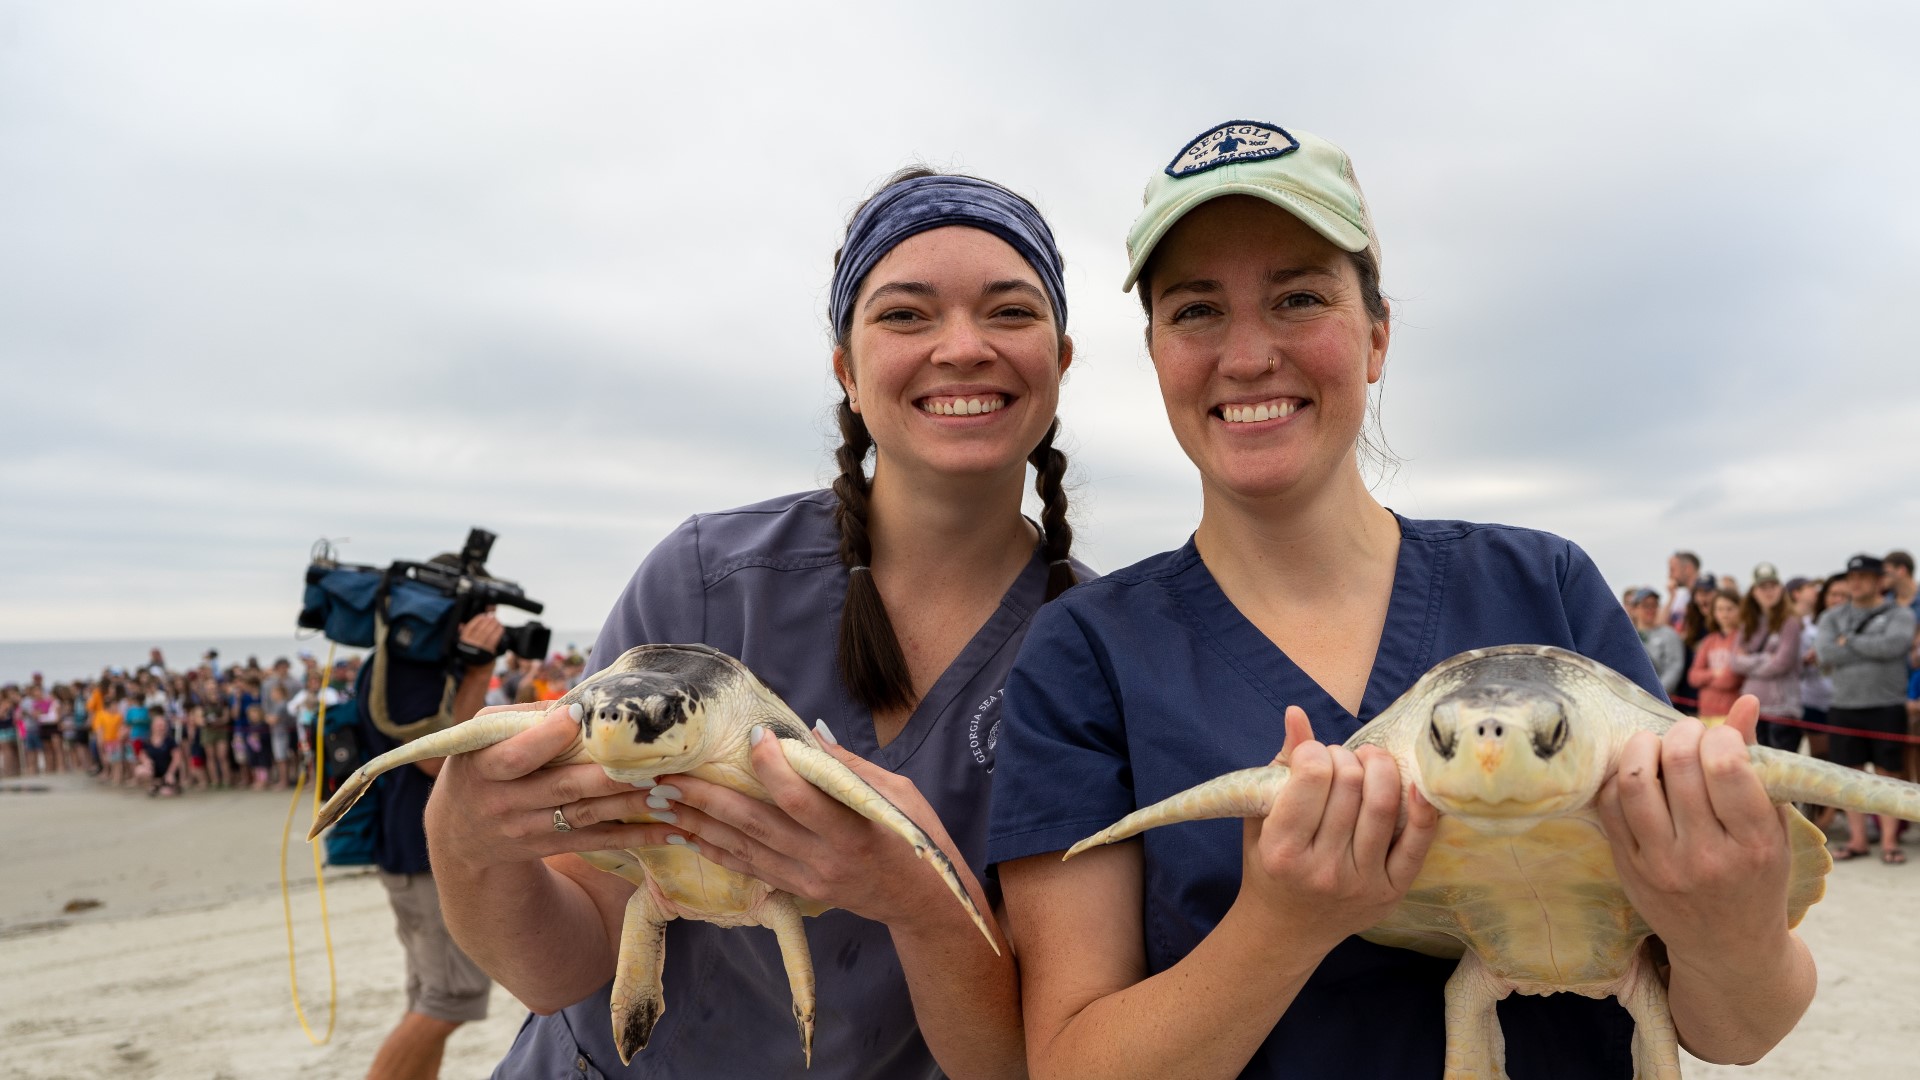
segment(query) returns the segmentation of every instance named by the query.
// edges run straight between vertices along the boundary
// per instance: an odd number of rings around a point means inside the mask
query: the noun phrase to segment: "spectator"
[[[1682,630],[1682,624],[1692,605],[1692,587],[1699,575],[1700,561],[1697,555],[1688,551],[1677,551],[1669,559],[1668,601],[1666,606],[1669,623],[1678,631]]]
[[[1757,737],[1761,744],[1782,750],[1797,751],[1801,741],[1801,728],[1778,720],[1800,720],[1803,712],[1801,688],[1802,623],[1787,596],[1775,566],[1763,562],[1754,568],[1752,583],[1741,605],[1742,628],[1732,669],[1745,678],[1741,690],[1758,698],[1761,715]]]
[[[1861,553],[1848,561],[1846,586],[1852,602],[1826,610],[1817,623],[1816,652],[1832,679],[1834,694],[1830,717],[1832,725],[1874,734],[1899,736],[1907,734],[1907,657],[1916,630],[1913,610],[1885,599],[1881,590],[1884,564],[1879,558]],[[1829,744],[1833,762],[1862,770],[1870,764],[1882,775],[1899,776],[1904,771],[1905,751],[1901,741],[1864,735],[1833,734]],[[1849,842],[1833,852],[1836,859],[1849,859],[1869,854],[1865,816],[1849,813]],[[1890,865],[1905,863],[1892,818],[1881,816],[1882,861]]]
[[[1885,584],[1895,602],[1909,608],[1916,615],[1916,620],[1920,620],[1920,583],[1916,583],[1914,557],[1904,550],[1893,550],[1884,559],[1886,579]]]
[[[1682,641],[1686,670],[1691,672],[1699,649],[1706,638],[1716,630],[1713,614],[1713,594],[1703,587],[1689,594],[1689,600],[1678,631]],[[1683,696],[1675,705],[1685,715],[1699,715],[1696,696]],[[1711,574],[1695,580],[1712,580]]]
[[[1661,683],[1670,697],[1679,689],[1681,680],[1686,671],[1685,647],[1676,631],[1667,623],[1658,591],[1643,587],[1628,591],[1627,608]]]
[[[1821,609],[1818,604],[1826,588],[1822,580],[1797,577],[1788,582],[1787,592],[1802,626],[1800,646],[1802,718],[1812,724],[1829,724],[1828,712],[1832,702],[1832,684],[1821,670],[1815,650],[1815,620]],[[1826,732],[1808,730],[1807,735],[1809,753],[1824,761],[1828,756]]]
[[[1711,596],[1713,630],[1703,638],[1695,652],[1688,674],[1688,683],[1696,690],[1698,714],[1705,722],[1714,723],[1724,719],[1739,696],[1743,678],[1732,666],[1742,631],[1741,598],[1737,592],[1716,590]]]

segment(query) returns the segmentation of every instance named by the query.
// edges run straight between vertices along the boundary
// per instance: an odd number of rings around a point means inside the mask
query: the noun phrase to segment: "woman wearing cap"
[[[1001,687],[1034,612],[1076,580],[1054,418],[1061,378],[1072,359],[1059,257],[1047,224],[1026,200],[984,180],[909,170],[890,181],[854,215],[836,265],[830,300],[842,443],[833,487],[692,518],[654,548],[616,604],[591,655],[602,667],[642,642],[704,642],[739,657],[804,718],[822,717],[821,737],[941,843],[985,910],[990,904],[968,867],[982,865],[991,756]],[[1016,977],[1008,948],[997,955],[907,846],[819,792],[793,772],[773,740],[762,740],[753,760],[777,807],[689,777],[662,776],[652,789],[632,789],[590,765],[533,771],[575,739],[578,725],[559,712],[530,733],[446,764],[427,812],[434,863],[449,927],[481,965],[536,1011],[497,1076],[772,1077],[969,1077],[1023,1075]],[[773,934],[676,919],[666,929],[663,1014],[631,1064],[623,1068],[609,1021],[609,988],[630,885],[566,852],[693,842],[707,859],[836,909],[806,921],[819,994],[810,1070],[795,1034],[789,985]],[[1027,464],[1035,464],[1044,511],[1039,525],[1020,514]],[[618,824],[648,812],[671,824]]]
[[[1355,458],[1371,384],[1381,376],[1390,334],[1371,223],[1346,156],[1325,140],[1238,121],[1194,139],[1152,183],[1128,246],[1149,323],[1149,347],[1173,430],[1201,476],[1203,519],[1186,545],[1080,587],[1040,613],[1009,680],[989,843],[1020,958],[1030,1067],[1035,1077],[1434,1076],[1444,1059],[1443,990],[1455,964],[1353,938],[1393,909],[1422,863],[1437,817],[1382,753],[1353,754],[1338,745],[1439,661],[1464,649],[1528,641],[1575,649],[1662,693],[1633,629],[1591,561],[1569,541],[1527,529],[1400,518],[1371,499]],[[1671,951],[1673,1015],[1690,1049],[1717,1060],[1754,1060],[1787,1031],[1812,994],[1812,962],[1785,925],[1786,848],[1778,817],[1746,765],[1741,735],[1688,722],[1662,740],[1638,737],[1623,753],[1622,782],[1601,800],[1628,892]],[[1498,1005],[1512,1076],[1628,1077],[1631,1020],[1613,1000],[1512,996]],[[1264,821],[1187,824],[1061,861],[1061,850],[1131,811],[1223,773],[1271,761],[1283,734],[1294,778]],[[1701,764],[1724,770],[1709,802]],[[1738,800],[1729,822],[1714,816],[1724,794]],[[1763,839],[1744,847],[1727,833],[1734,826]]]
[[[1731,668],[1744,678],[1741,690],[1756,697],[1762,718],[1757,733],[1760,744],[1787,751],[1797,751],[1801,741],[1801,728],[1782,721],[1803,718],[1801,670],[1803,621],[1772,563],[1756,565],[1751,585],[1742,602],[1742,628]]]

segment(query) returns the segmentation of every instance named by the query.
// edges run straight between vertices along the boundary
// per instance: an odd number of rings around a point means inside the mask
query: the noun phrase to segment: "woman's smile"
[[[1275,397],[1248,402],[1223,403],[1210,410],[1210,416],[1236,433],[1272,430],[1289,422],[1311,403],[1303,398],[1291,397]]]

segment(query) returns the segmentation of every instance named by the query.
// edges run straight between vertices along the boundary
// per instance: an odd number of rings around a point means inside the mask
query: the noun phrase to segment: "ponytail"
[[[840,536],[839,553],[850,574],[838,635],[838,660],[841,677],[854,700],[874,711],[906,708],[915,703],[911,675],[882,598],[870,570],[872,551],[867,525],[870,486],[865,471],[865,458],[874,444],[864,422],[844,398],[835,411],[843,442],[835,454],[840,473],[831,486],[839,500],[835,516]]]

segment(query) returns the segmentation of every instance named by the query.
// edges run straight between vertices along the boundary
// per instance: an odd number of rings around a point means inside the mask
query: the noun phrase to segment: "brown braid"
[[[1057,417],[1050,425],[1046,434],[1027,459],[1036,469],[1035,488],[1043,503],[1041,523],[1043,532],[1042,556],[1049,564],[1045,599],[1050,601],[1078,582],[1069,559],[1074,532],[1067,518],[1068,502],[1063,480],[1067,464],[1065,454],[1053,446],[1060,427]]]
[[[836,521],[840,535],[839,550],[843,563],[851,569],[839,630],[838,655],[840,674],[852,697],[872,711],[909,708],[915,701],[910,673],[889,616],[870,569],[871,543],[867,527],[869,485],[864,462],[873,442],[864,422],[844,397],[836,412],[843,443],[835,453],[840,472],[832,487],[838,499]]]

